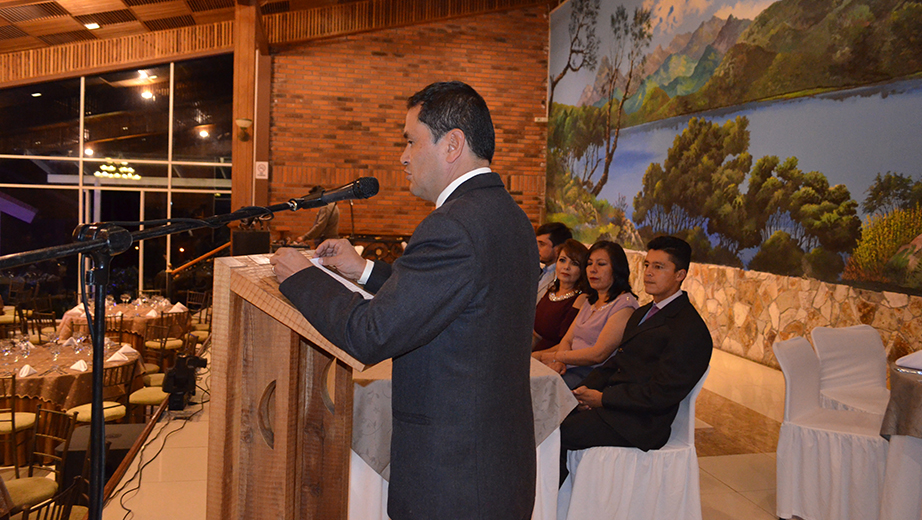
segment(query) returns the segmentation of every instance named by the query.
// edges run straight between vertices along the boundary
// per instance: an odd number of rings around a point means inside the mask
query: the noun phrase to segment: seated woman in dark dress
[[[546,350],[533,353],[535,357],[560,373],[570,389],[574,389],[593,368],[603,363],[613,354],[620,343],[628,319],[639,304],[629,285],[630,269],[624,250],[618,244],[603,240],[595,243],[590,249],[586,268],[590,289],[587,293],[587,304],[581,308],[569,329],[558,345]]]
[[[563,244],[556,260],[556,279],[536,306],[533,340],[533,352],[547,349],[556,345],[561,341],[586,299],[585,293],[588,288],[588,281],[585,268],[588,250],[584,245],[574,239],[568,239]]]

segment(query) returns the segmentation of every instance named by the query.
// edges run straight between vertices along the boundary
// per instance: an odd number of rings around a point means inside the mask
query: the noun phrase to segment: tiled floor
[[[775,445],[783,414],[784,382],[780,372],[715,349],[711,362],[711,371],[697,402],[698,427],[696,437],[701,475],[703,520],[775,520]],[[108,503],[103,513],[103,520],[125,519],[128,508],[133,512],[132,520],[160,520],[170,518],[200,520],[205,518],[205,505],[208,427],[208,404],[189,420],[175,419],[157,425],[148,446],[143,452],[140,490],[120,493]],[[136,473],[137,459],[127,473],[123,483]],[[130,490],[137,486],[137,478],[124,488]],[[190,405],[186,410],[196,410],[200,407]],[[203,398],[200,391],[195,400]]]

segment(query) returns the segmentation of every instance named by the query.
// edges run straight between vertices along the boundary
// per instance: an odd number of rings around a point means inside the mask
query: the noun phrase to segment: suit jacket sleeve
[[[471,244],[471,239],[461,224],[444,214],[433,213],[419,225],[405,253],[390,268],[382,262],[376,262],[367,286],[370,291],[377,291],[373,299],[367,300],[343,287],[318,269],[308,268],[292,275],[280,286],[280,290],[325,337],[363,363],[370,364],[411,351],[429,343],[463,311],[473,297],[477,285],[469,278],[480,271]]]

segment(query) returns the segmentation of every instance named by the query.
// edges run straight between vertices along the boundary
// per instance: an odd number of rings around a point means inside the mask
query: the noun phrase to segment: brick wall
[[[546,124],[534,120],[545,115],[548,24],[546,7],[535,7],[356,35],[305,44],[273,55],[269,201],[275,203],[306,194],[308,185],[338,186],[363,176],[375,176],[382,186],[377,196],[354,204],[355,230],[358,234],[408,235],[433,207],[410,193],[399,158],[404,146],[402,135],[408,97],[433,81],[460,80],[469,83],[484,97],[492,113],[498,140],[492,168],[502,176],[507,188],[535,224],[544,215]],[[313,221],[315,211],[277,213],[273,228],[303,232]],[[341,203],[340,233],[349,234],[351,225],[348,205]]]

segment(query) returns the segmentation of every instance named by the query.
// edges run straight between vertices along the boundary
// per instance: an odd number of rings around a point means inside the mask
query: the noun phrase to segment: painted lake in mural
[[[643,175],[650,163],[663,163],[676,135],[686,128],[690,117],[702,117],[719,124],[739,116],[748,116],[751,136],[749,151],[755,160],[768,155],[798,158],[800,170],[822,172],[832,184],[846,184],[853,199],[860,203],[865,198],[867,189],[877,173],[893,172],[919,179],[922,175],[922,78],[846,90],[797,99],[758,102],[640,125],[622,130],[609,181],[600,193],[600,198],[614,202],[623,194],[631,207],[635,195],[640,191]]]

